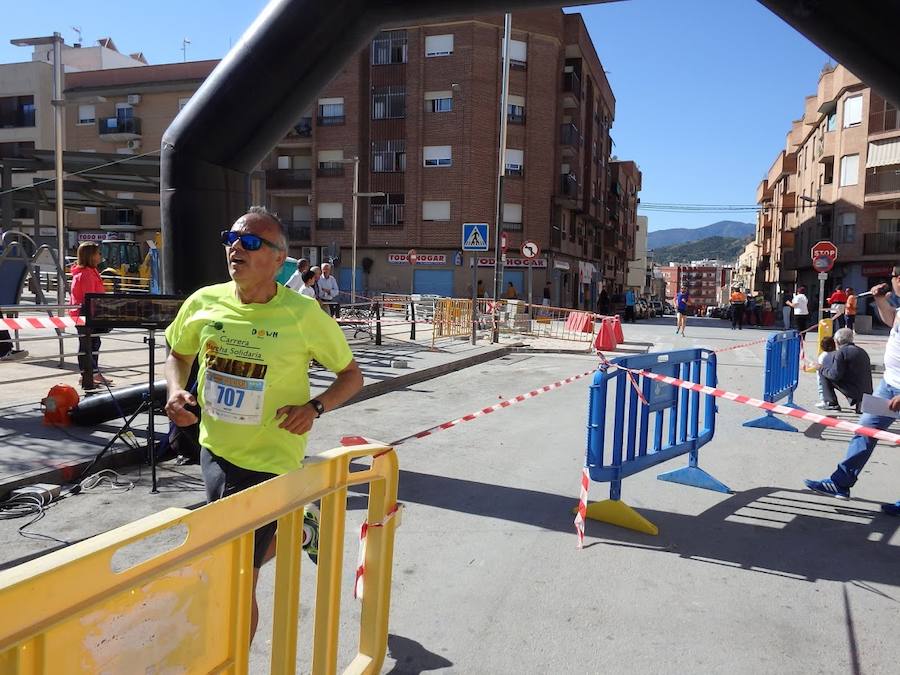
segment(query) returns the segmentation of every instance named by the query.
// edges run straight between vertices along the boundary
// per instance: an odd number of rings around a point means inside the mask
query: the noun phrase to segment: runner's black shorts
[[[276,476],[277,474],[253,471],[235,465],[203,448],[201,452],[200,460],[208,504],[259,484]],[[277,523],[273,521],[255,530],[254,545],[254,569],[260,568],[264,557],[275,535]]]

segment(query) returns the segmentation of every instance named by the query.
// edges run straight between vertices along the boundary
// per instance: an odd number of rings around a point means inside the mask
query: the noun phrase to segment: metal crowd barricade
[[[787,396],[784,406],[802,409],[794,403],[793,396],[799,382],[801,337],[795,329],[772,334],[767,341],[765,349],[764,385],[763,400],[774,404]],[[745,422],[742,426],[796,432],[797,428],[767,410],[764,415],[758,418]]]
[[[474,318],[472,312],[473,305],[471,300],[447,298],[442,298],[435,301],[432,335],[432,347],[440,338],[466,337],[471,334]]]
[[[321,498],[320,536],[313,623],[312,674],[336,673],[340,617],[346,506],[349,485],[369,484],[365,556],[361,562],[365,583],[360,611],[358,652],[344,673],[379,673],[386,653],[394,538],[399,519],[397,502],[398,462],[394,449],[376,444],[336,449],[308,459],[305,467],[193,511],[171,508],[0,573],[0,672],[5,673],[248,673],[254,529],[277,518],[271,673],[294,673],[296,668],[304,505]],[[132,564],[122,552],[131,545],[142,547],[140,561]],[[371,456],[370,468],[350,471],[352,459]],[[179,540],[173,545],[152,544],[152,537]]]
[[[688,466],[658,475],[657,479],[728,493],[730,489],[697,466],[699,449],[714,439],[716,404],[713,396],[691,391],[643,377],[638,371],[648,371],[714,387],[717,381],[715,353],[704,348],[617,358],[596,373],[589,393],[586,464],[591,481],[610,483],[610,499],[587,505],[587,517],[654,535],[658,533],[657,527],[621,500],[621,485],[624,478],[684,454],[689,456]],[[612,435],[607,434],[607,422],[612,419]]]

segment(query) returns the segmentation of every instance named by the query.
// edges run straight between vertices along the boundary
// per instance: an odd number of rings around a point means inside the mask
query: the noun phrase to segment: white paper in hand
[[[878,416],[899,418],[900,414],[891,410],[889,406],[890,399],[881,398],[868,394],[864,394],[862,401],[862,412]]]

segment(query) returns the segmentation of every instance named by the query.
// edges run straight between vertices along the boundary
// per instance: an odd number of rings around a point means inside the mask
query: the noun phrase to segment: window
[[[452,111],[452,91],[432,91],[430,92],[425,92],[425,113],[431,112],[436,113]]]
[[[836,119],[837,115],[836,110],[834,110],[828,114],[827,121],[827,132],[836,131]]]
[[[423,158],[424,166],[452,166],[452,153],[451,146],[424,146],[423,151]]]
[[[379,65],[405,63],[407,62],[408,48],[408,42],[406,30],[396,30],[394,31],[383,31],[373,40],[372,47],[372,65]]]
[[[859,154],[846,155],[841,158],[840,173],[840,187],[858,185],[859,161]]]
[[[95,123],[96,119],[95,105],[78,105],[78,125],[86,125]]]
[[[324,150],[318,152],[317,158],[318,162],[317,172],[317,176],[324,177],[342,176],[344,173],[343,150]]]
[[[847,212],[840,214],[840,234],[844,243],[851,243],[855,241],[856,225],[856,212]]]
[[[900,115],[897,114],[897,108],[873,91],[870,91],[868,133],[872,133],[892,130],[900,128]]]
[[[370,203],[370,225],[373,227],[395,227],[402,226],[404,222],[405,197],[404,194],[389,194],[382,197],[373,197]]]
[[[434,35],[426,36],[425,41],[425,56],[429,57],[445,56],[453,54],[454,42],[454,38],[453,34],[445,34],[443,35]]]
[[[291,160],[290,156],[277,156],[277,168],[281,170],[287,169],[291,169]]]
[[[27,157],[32,155],[35,148],[35,143],[31,141],[11,141],[9,142],[0,142],[0,157],[11,158]]]
[[[377,173],[388,172],[404,172],[406,168],[406,162],[405,139],[400,140],[378,141],[372,143],[372,171]]]
[[[505,167],[507,175],[516,176],[522,176],[524,172],[524,154],[522,150],[507,148],[506,152]]]
[[[35,114],[36,110],[33,95],[19,96],[0,97],[0,129],[4,128],[35,127]]]
[[[344,107],[344,101],[343,97],[338,97],[334,98],[323,98],[318,100],[318,125],[323,126],[341,125],[345,123]]]
[[[423,221],[450,221],[450,201],[422,201],[422,217]]]
[[[522,231],[522,208],[521,204],[504,203],[503,208],[503,226],[505,230],[512,231]]]
[[[834,164],[833,160],[824,163],[823,180],[823,184],[832,184],[834,176]]]
[[[372,97],[372,119],[387,119],[404,118],[406,115],[405,100],[406,93],[405,86],[390,86],[373,89]]]
[[[513,95],[508,95],[508,107],[507,111],[508,115],[508,121],[512,123],[524,123],[525,119],[525,99],[523,96]]]
[[[324,230],[330,230],[343,229],[344,224],[343,219],[343,203],[337,202],[320,202],[317,207],[318,218],[317,225],[317,229]]]
[[[845,98],[843,109],[843,127],[846,128],[859,125],[862,119],[862,95]]]
[[[526,42],[517,40],[510,40],[510,63],[511,67],[520,68],[525,68],[527,60],[527,46]]]

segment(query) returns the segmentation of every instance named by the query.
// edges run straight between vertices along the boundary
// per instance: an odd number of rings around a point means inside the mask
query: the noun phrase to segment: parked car
[[[651,300],[651,306],[654,312],[654,316],[658,317],[662,317],[665,313],[665,309],[664,305],[661,301],[657,300]]]

